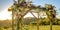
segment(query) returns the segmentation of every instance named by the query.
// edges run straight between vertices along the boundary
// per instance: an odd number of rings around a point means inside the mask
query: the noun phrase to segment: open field
[[[46,26],[39,26],[39,30],[50,30],[50,26],[48,25]],[[26,28],[30,30],[37,30],[37,26],[27,26]],[[52,28],[52,30],[60,30],[60,25],[53,25]]]
[[[31,26],[25,25],[27,26],[24,26],[23,30],[37,30],[37,26]],[[44,26],[39,26],[39,30],[50,30],[50,26],[48,25]],[[52,30],[60,30],[60,25],[53,25],[52,28]],[[8,28],[8,30],[11,30],[11,28]],[[15,27],[15,29],[16,29],[16,28]],[[6,30],[6,29],[5,28],[5,30]]]

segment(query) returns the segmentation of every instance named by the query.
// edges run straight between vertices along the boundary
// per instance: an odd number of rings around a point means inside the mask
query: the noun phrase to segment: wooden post
[[[20,29],[19,20],[17,17],[17,30],[19,30]]]
[[[50,19],[50,30],[52,30],[52,19]]]
[[[37,13],[38,15],[37,26],[37,30],[39,30],[39,12]]]
[[[17,30],[22,30],[22,18],[19,18],[17,24]]]
[[[12,10],[12,30],[14,30],[14,10]]]

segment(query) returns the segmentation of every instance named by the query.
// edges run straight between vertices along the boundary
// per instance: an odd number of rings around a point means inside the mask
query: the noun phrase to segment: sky
[[[0,20],[11,19],[11,14],[13,13],[9,12],[8,11],[8,7],[12,6],[13,4],[13,0],[0,0]],[[46,4],[51,4],[55,6],[56,6],[56,11],[57,9],[58,15],[56,16],[60,17],[60,13],[59,15],[60,11],[59,9],[60,7],[60,0],[30,0],[32,1],[34,5],[39,5],[44,6]],[[28,15],[29,16],[30,15],[31,17],[32,15],[29,14],[31,13],[28,13],[26,16]]]

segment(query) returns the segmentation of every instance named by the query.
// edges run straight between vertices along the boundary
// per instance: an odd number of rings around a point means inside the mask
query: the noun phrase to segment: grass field
[[[39,26],[39,30],[50,30],[50,26],[48,25],[46,26]],[[37,30],[37,26],[25,26],[26,29],[31,30]],[[53,25],[52,28],[52,30],[60,30],[60,25]],[[24,30],[25,30],[25,29],[24,28]]]
[[[37,30],[37,26],[33,26],[28,25],[24,26],[23,30]],[[39,30],[50,30],[50,25],[45,25],[47,26],[39,26]],[[52,28],[52,30],[60,30],[60,25],[53,25]],[[11,28],[8,28],[7,30],[11,30]],[[7,29],[4,29],[2,30],[6,30]],[[15,27],[15,29],[16,29],[16,28]]]

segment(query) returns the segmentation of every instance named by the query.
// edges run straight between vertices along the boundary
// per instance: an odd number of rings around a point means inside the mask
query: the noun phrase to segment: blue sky
[[[0,0],[0,10],[2,10],[2,11],[9,6],[11,6],[13,2],[12,0]]]
[[[35,4],[43,6],[46,4],[51,4],[55,6],[56,6],[57,11],[59,12],[60,4],[60,0],[36,0],[38,1],[32,0],[34,3]]]
[[[51,4],[55,6],[56,6],[56,8],[59,16],[60,14],[59,15],[60,11],[59,9],[60,7],[60,0],[32,0],[32,1],[35,5],[39,5],[44,6],[46,4]],[[1,14],[1,13],[5,11],[8,12],[7,10],[9,6],[10,7],[13,3],[13,0],[0,0],[0,16]],[[10,12],[10,14],[11,14],[11,13]]]
[[[32,0],[34,4],[44,6],[46,4],[51,4],[55,6],[56,6],[56,8],[58,11],[59,13],[60,4],[60,0]],[[13,4],[13,0],[0,0],[0,10],[5,10],[3,9],[7,8]]]

